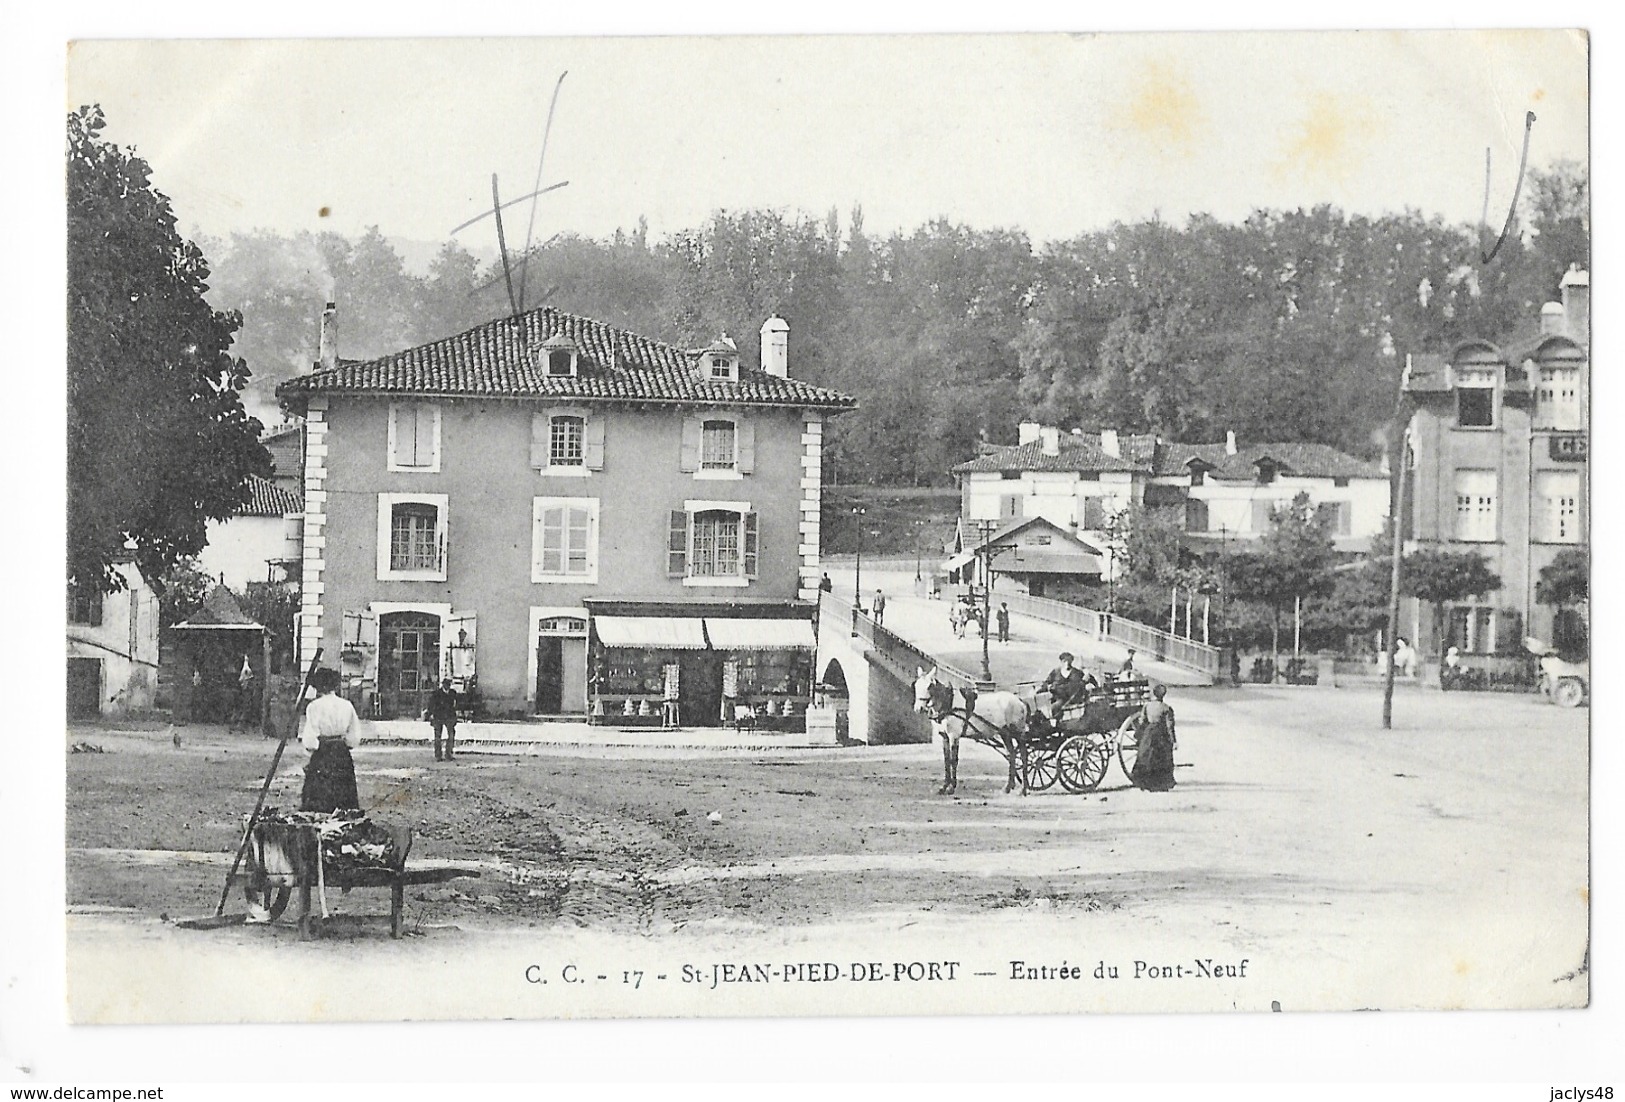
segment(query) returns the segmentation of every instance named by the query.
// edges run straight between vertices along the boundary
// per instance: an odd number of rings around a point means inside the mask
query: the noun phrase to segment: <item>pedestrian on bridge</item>
[[[996,617],[999,642],[1004,643],[1009,643],[1010,614],[1006,603],[1001,601]]]
[[[874,595],[873,604],[873,621],[878,626],[883,626],[886,603],[886,599],[881,589],[877,588]]]

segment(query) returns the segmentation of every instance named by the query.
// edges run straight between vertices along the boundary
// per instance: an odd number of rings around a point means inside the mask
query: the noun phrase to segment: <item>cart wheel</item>
[[[1092,792],[1100,783],[1109,767],[1110,751],[1108,743],[1098,735],[1085,734],[1071,737],[1062,744],[1056,755],[1056,770],[1061,786],[1074,793]]]
[[[1054,785],[1058,779],[1057,754],[1053,751],[1034,750],[1029,751],[1027,766],[1027,784],[1032,791],[1042,791]]]
[[[1561,707],[1570,708],[1578,707],[1583,703],[1585,695],[1584,687],[1578,679],[1570,677],[1565,677],[1558,681],[1552,692],[1552,700]]]
[[[1118,728],[1116,743],[1118,760],[1125,776],[1131,780],[1137,756],[1137,729],[1135,721],[1138,716],[1129,716]]]
[[[268,912],[270,922],[275,922],[283,914],[291,898],[291,888],[269,885],[258,886],[251,882],[245,886],[245,898],[250,905],[258,904]]]

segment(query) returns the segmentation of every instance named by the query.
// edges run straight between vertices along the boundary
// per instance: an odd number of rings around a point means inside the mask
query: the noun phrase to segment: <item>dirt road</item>
[[[236,835],[270,754],[262,741],[189,728],[178,751],[159,730],[71,732],[106,752],[69,754],[70,992],[76,1018],[327,1017],[645,1013],[829,1012],[843,1008],[814,986],[701,996],[712,972],[678,989],[680,967],[759,959],[946,960],[1002,976],[1018,958],[1133,967],[1201,958],[1251,962],[1249,976],[1200,988],[1124,982],[1049,988],[1031,1009],[1255,1007],[1579,1005],[1587,999],[1587,717],[1521,697],[1410,692],[1398,701],[1398,730],[1381,732],[1374,692],[1253,687],[1179,695],[1179,788],[1163,795],[1130,789],[1115,769],[1094,796],[1002,794],[1003,762],[982,747],[966,747],[958,798],[937,797],[941,756],[932,746],[712,754],[691,751],[575,750],[434,765],[425,752],[364,746],[357,758],[364,805],[415,825],[414,858],[478,863],[486,874],[408,899],[408,939],[391,943],[383,933],[386,894],[362,891],[340,900],[333,940],[301,945],[290,927],[181,932],[164,919],[212,911]],[[988,1009],[1017,988],[955,983],[913,992],[877,985],[863,993],[871,1010]],[[559,977],[563,958],[666,975],[667,994],[631,993],[608,981],[566,993]],[[274,968],[276,984],[304,1002],[248,1000],[224,977]],[[417,982],[336,1004],[327,984],[353,988],[406,964]],[[181,990],[131,997],[132,976],[167,975],[166,961],[186,977]],[[300,760],[291,760],[273,787],[272,802],[295,802]],[[552,988],[521,978],[540,953]],[[483,992],[469,987],[470,974],[498,978]]]

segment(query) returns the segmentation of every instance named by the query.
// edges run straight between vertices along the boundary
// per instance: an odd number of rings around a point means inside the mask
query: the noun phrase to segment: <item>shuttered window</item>
[[[601,416],[592,416],[580,409],[555,410],[534,414],[532,424],[530,466],[553,475],[582,475],[586,472],[600,470],[604,467],[605,419]]]
[[[440,411],[435,405],[424,403],[399,403],[390,406],[389,435],[389,468],[395,470],[438,471],[440,462]]]
[[[755,579],[759,568],[759,517],[754,511],[736,511],[728,509],[709,509],[695,512],[672,510],[668,527],[667,576],[699,579]]]
[[[1578,543],[1580,538],[1578,508],[1580,489],[1580,474],[1576,471],[1544,471],[1536,473],[1534,491],[1536,515],[1535,522],[1535,539],[1541,542],[1562,543]]]
[[[1455,540],[1480,542],[1492,541],[1497,538],[1497,479],[1493,470],[1463,470],[1456,471],[1454,480],[1455,502]]]
[[[567,581],[589,584],[597,580],[597,527],[598,501],[593,499],[536,498],[534,504],[533,581]]]

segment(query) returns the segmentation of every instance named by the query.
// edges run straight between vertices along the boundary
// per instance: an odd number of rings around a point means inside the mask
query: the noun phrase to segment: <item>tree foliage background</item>
[[[206,520],[226,518],[247,499],[246,474],[269,474],[269,457],[257,441],[261,426],[243,408],[239,393],[250,378],[246,363],[228,354],[240,320],[235,312],[215,310],[205,301],[210,270],[199,247],[179,235],[169,200],[152,186],[148,164],[100,137],[105,121],[99,107],[83,107],[67,118],[68,286],[67,312],[68,578],[112,592],[124,583],[113,564],[131,557],[147,579],[160,580],[176,563],[204,547]]]
[[[758,326],[775,311],[791,322],[791,372],[855,394],[862,408],[833,422],[827,445],[830,482],[904,486],[951,485],[950,467],[974,455],[979,441],[1013,443],[1019,419],[1162,433],[1167,439],[1220,440],[1228,429],[1252,441],[1307,440],[1373,456],[1406,353],[1440,351],[1468,335],[1502,339],[1535,320],[1569,264],[1589,261],[1588,181],[1582,166],[1561,163],[1530,178],[1521,234],[1510,239],[1490,266],[1479,263],[1482,231],[1412,211],[1370,218],[1329,207],[1256,213],[1239,225],[1196,214],[1180,225],[1158,220],[1121,224],[1036,248],[1019,228],[977,229],[939,218],[910,231],[871,234],[860,207],[819,217],[771,210],[718,211],[705,224],[653,239],[644,223],[599,240],[565,234],[532,251],[526,263],[529,286],[551,291],[549,304],[694,348],[727,330],[753,364]],[[415,272],[377,226],[355,241],[332,234],[247,234],[207,243],[220,265],[210,299],[244,315],[236,351],[253,364],[263,389],[309,367],[323,301],[339,302],[341,354],[367,358],[456,333],[507,310],[497,271],[455,242]]]

